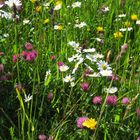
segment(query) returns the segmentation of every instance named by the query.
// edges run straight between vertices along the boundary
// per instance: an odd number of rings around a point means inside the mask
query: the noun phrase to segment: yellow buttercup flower
[[[138,18],[136,14],[132,14],[131,16],[131,20],[135,21],[139,19]]]
[[[120,32],[115,32],[114,35],[115,38],[119,39],[123,37],[123,34]]]
[[[125,21],[127,22],[124,22],[124,25],[127,27],[131,27],[131,23],[129,21]]]
[[[95,130],[96,127],[95,127],[97,123],[98,122],[94,119],[90,118],[91,119],[88,119],[82,123],[83,126],[89,128],[93,130]]]
[[[38,0],[29,0],[33,3],[34,3]]]
[[[45,19],[44,21],[44,25],[45,24],[49,23],[50,20],[49,19]]]
[[[36,9],[37,12],[41,12],[42,10],[42,6],[37,6]]]
[[[97,32],[99,33],[104,32],[104,28],[100,26],[97,27]]]

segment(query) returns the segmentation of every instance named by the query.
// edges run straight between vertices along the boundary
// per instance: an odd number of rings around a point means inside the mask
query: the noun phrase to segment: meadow
[[[0,0],[0,140],[140,140],[140,1],[138,0],[53,0]]]

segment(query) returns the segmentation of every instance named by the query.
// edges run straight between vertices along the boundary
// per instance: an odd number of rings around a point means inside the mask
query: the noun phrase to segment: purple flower
[[[32,44],[31,43],[27,43],[26,42],[25,47],[27,50],[32,50],[33,48]]]
[[[44,134],[40,134],[38,137],[39,140],[47,140],[47,138]]]
[[[137,137],[137,140],[140,140],[140,137]]]
[[[47,97],[48,101],[52,101],[53,97],[53,93],[48,93]]]
[[[137,117],[138,115],[140,118],[140,109],[138,108],[136,108]]]
[[[95,96],[92,101],[94,103],[92,104],[98,105],[96,104],[101,104],[102,100],[102,97],[100,96]]]
[[[126,104],[130,103],[130,99],[126,97],[125,96],[122,100],[122,104],[124,105],[128,105]]]
[[[82,125],[84,121],[85,121],[89,118],[87,117],[79,117],[76,122],[77,122],[77,127],[81,129],[85,127]]]
[[[14,54],[13,57],[13,62],[17,62],[20,58],[20,54]]]
[[[4,70],[4,65],[2,64],[0,64],[0,72],[3,72]]]
[[[88,91],[89,89],[89,84],[85,82],[83,82],[82,84],[81,82],[81,87],[83,91]]]
[[[59,61],[57,64],[59,66],[57,67],[64,66],[64,62]]]
[[[108,105],[116,105],[117,103],[117,96],[115,95],[111,95],[113,96],[108,96],[106,102]]]

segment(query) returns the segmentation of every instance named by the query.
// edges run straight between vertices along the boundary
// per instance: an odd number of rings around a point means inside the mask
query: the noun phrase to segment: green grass
[[[131,19],[131,15],[136,14],[140,21],[140,12],[139,10],[140,4],[139,0],[127,0],[125,4],[121,4],[121,0],[85,0],[81,1],[81,8],[72,8],[71,5],[76,1],[72,0],[63,1],[61,9],[57,11],[52,11],[56,4],[55,0],[50,1],[50,6],[47,8],[43,6],[46,1],[41,0],[34,3],[30,1],[22,1],[22,8],[18,13],[19,17],[19,21],[0,18],[0,52],[5,53],[0,56],[0,64],[4,64],[4,70],[0,70],[0,140],[36,140],[41,133],[48,137],[52,135],[54,140],[113,140],[136,140],[140,134],[139,124],[140,126],[140,114],[136,114],[136,110],[140,105],[140,99],[139,95],[140,89],[140,48],[139,44],[140,38],[140,25]],[[87,64],[97,72],[97,63],[86,60],[79,65],[78,69],[73,75],[75,83],[75,87],[70,87],[70,83],[63,82],[64,77],[71,74],[76,62],[69,62],[68,58],[76,54],[73,48],[68,44],[71,40],[80,44],[81,49],[95,48],[96,52],[104,55],[103,60],[107,61],[112,68],[113,73],[119,77],[117,81],[111,80],[107,77],[85,77],[84,73],[86,69],[85,63]],[[76,125],[77,118],[84,116],[97,120],[96,130],[92,130],[87,128],[79,129]],[[25,47],[26,42],[29,42],[33,45],[33,49],[37,51],[37,56],[34,60],[30,61],[25,60],[22,56],[22,52],[26,50]],[[106,104],[107,96],[112,94],[104,92],[104,88],[108,88],[113,86],[118,88],[118,92],[113,94],[117,96],[117,105],[111,106]],[[119,39],[114,37],[114,33],[119,31],[122,28],[126,28],[125,22],[130,22],[130,26],[134,30],[122,32],[123,37]],[[64,62],[70,69],[65,72],[61,72],[58,66],[58,62]],[[92,104],[92,99],[96,96],[102,96],[102,103],[99,105]],[[128,46],[125,53],[118,58],[121,52],[121,46],[127,42]],[[81,88],[81,83],[86,82],[89,84],[89,90],[84,92]],[[84,21],[87,25],[82,28],[75,28],[76,21],[80,23]],[[121,103],[123,97],[127,97],[131,100],[126,106]],[[14,63],[12,59],[14,54],[20,54],[20,59]],[[32,99],[26,103],[24,99],[27,95],[32,95]],[[62,30],[55,30],[53,25],[62,25]],[[117,21],[117,16],[121,14],[126,14],[126,16]],[[12,12],[12,10],[6,6],[1,8],[2,10]],[[104,32],[98,32],[96,28],[100,26],[104,28]],[[109,7],[109,11],[105,12],[101,12],[102,7]],[[53,93],[53,97],[51,101],[47,97],[48,93]],[[42,9],[39,13],[35,10],[37,6],[42,6]],[[50,70],[52,73],[45,78],[46,71]],[[29,19],[29,23],[23,24],[24,19]],[[103,39],[102,43],[97,41],[96,38]],[[44,24],[44,19],[49,19],[48,23]],[[53,54],[56,58],[54,60],[50,59]],[[86,54],[82,52],[82,57],[86,58]],[[4,37],[4,34],[8,34],[8,37]],[[21,88],[15,86],[17,83]],[[5,76],[6,80],[1,79]]]

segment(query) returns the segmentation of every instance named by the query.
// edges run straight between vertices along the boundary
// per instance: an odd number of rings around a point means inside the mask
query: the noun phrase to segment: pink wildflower
[[[96,104],[101,104],[102,100],[102,97],[100,96],[95,96],[92,101],[94,103],[92,104],[98,105]]]
[[[125,105],[129,104],[130,102],[129,98],[125,97],[122,99],[122,104]]]
[[[20,54],[14,54],[13,57],[13,62],[17,62],[20,58]]]
[[[77,127],[81,129],[85,127],[82,125],[84,121],[85,121],[89,118],[87,117],[79,117],[77,120]]]
[[[108,105],[116,105],[117,103],[117,96],[115,95],[111,96],[108,96],[106,102]]]
[[[32,44],[31,43],[27,43],[26,42],[25,47],[27,50],[32,50],[33,48]]]
[[[84,81],[81,85],[82,90],[84,91],[88,91],[89,89],[89,84],[85,82]]]

